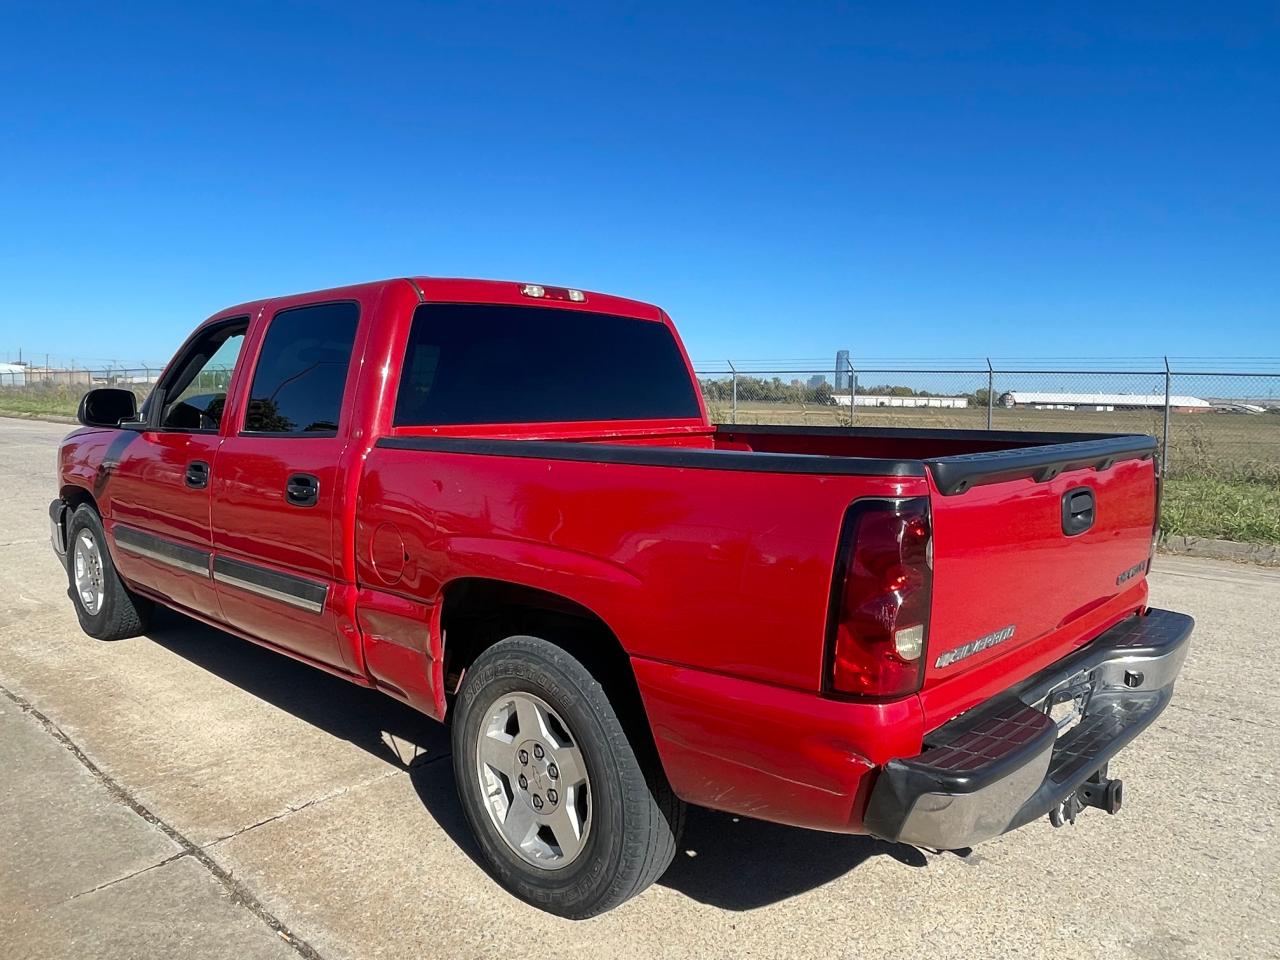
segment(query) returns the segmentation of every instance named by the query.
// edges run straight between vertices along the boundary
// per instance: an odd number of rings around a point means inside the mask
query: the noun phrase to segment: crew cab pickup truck
[[[1146,605],[1160,481],[1151,436],[713,425],[673,322],[656,306],[592,292],[534,284],[412,277],[240,304],[199,325],[137,410],[132,392],[98,388],[83,398],[78,429],[61,444],[59,497],[51,503],[52,535],[83,630],[104,641],[142,634],[156,602],[450,721],[459,800],[494,878],[519,897],[561,915],[583,918],[613,907],[657,879],[675,854],[687,803],[802,827],[944,849],[965,848],[1047,815],[1057,824],[1092,806],[1116,813],[1123,795],[1107,764],[1165,708],[1187,648],[1192,619]]]

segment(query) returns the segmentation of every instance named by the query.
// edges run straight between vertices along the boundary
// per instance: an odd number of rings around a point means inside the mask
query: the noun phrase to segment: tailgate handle
[[[1062,527],[1064,535],[1073,536],[1083,533],[1093,525],[1096,515],[1096,502],[1093,490],[1088,487],[1079,487],[1067,491],[1062,497]]]

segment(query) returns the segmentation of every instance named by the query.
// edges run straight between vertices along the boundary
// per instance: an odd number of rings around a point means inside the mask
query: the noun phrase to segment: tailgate
[[[1156,467],[1151,453],[1138,451],[1105,457],[1086,467],[1069,460],[1056,467],[994,472],[959,485],[958,493],[946,471],[931,469],[934,566],[932,609],[922,701],[929,730],[1066,655],[1145,604],[1145,578],[1157,508]],[[969,469],[982,458],[968,457]],[[1060,447],[1089,447],[1085,442]]]

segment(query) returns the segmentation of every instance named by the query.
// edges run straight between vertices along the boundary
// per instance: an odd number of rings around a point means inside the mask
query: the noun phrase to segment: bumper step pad
[[[1189,616],[1154,609],[1121,622],[1084,647],[1002,695],[955,718],[926,737],[924,751],[916,757],[889,762],[881,772],[870,798],[864,822],[869,832],[884,839],[943,849],[967,847],[1043,816],[1071,794],[1155,719],[1168,703],[1194,624]],[[1047,698],[1068,686],[1085,700],[1081,722],[1059,736],[1057,726],[1043,709]]]

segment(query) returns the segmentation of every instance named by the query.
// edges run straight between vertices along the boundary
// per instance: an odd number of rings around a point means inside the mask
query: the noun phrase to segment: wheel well
[[[633,746],[656,758],[656,750],[630,660],[618,637],[599,616],[585,606],[560,595],[514,583],[480,578],[464,578],[446,586],[441,614],[446,691],[455,693],[466,670],[485,649],[512,635],[532,635],[560,647],[578,660],[603,687],[620,720],[631,736]]]
[[[60,492],[61,499],[68,504],[68,511],[73,511],[82,504],[87,504],[100,513],[95,500],[90,492],[79,486],[69,484],[63,486]]]

